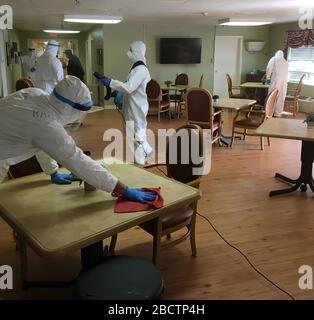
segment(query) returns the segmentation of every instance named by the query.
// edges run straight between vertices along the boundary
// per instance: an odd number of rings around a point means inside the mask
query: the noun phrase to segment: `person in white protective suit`
[[[153,151],[147,140],[147,136],[146,136],[148,105],[146,90],[147,83],[151,80],[149,71],[146,65],[146,57],[145,59],[146,47],[142,41],[135,41],[130,46],[127,56],[132,61],[132,66],[129,72],[126,83],[103,76],[100,78],[101,82],[106,86],[123,93],[122,114],[126,124],[127,138],[127,143],[135,151],[134,158],[136,164],[145,165],[145,158]],[[132,130],[132,125],[134,122],[134,135],[127,134]]]
[[[285,98],[287,93],[288,73],[288,62],[285,60],[283,51],[278,50],[275,55],[275,56],[270,59],[267,66],[266,72],[266,76],[269,81],[270,79],[269,93],[275,89],[278,89],[278,97],[276,102],[274,116],[276,117],[280,117],[283,111],[284,107]]]
[[[21,57],[22,65],[22,72],[23,76],[32,79],[33,77],[33,75],[35,70],[36,58],[35,49],[33,48],[29,48],[28,50],[28,54]]]
[[[57,59],[57,55],[59,48],[59,43],[53,40],[49,40],[46,49],[42,55],[37,59],[34,75],[34,86],[43,90],[47,92],[47,93],[51,93],[58,82],[59,82],[64,78],[64,74],[62,64],[58,58]]]
[[[92,105],[90,92],[86,85],[74,76],[68,76],[58,84],[50,95],[38,88],[27,88],[14,93],[0,100],[0,184],[5,178],[10,166],[25,160],[35,155],[45,173],[51,176],[51,182],[57,184],[70,184],[74,176],[68,173],[59,173],[57,162],[69,170],[76,176],[97,188],[105,191],[123,195],[127,199],[143,202],[150,201],[155,198],[154,193],[145,192],[141,189],[129,188],[124,185],[97,162],[84,154],[82,150],[77,147],[74,141],[68,134],[64,128],[66,124],[78,120]]]

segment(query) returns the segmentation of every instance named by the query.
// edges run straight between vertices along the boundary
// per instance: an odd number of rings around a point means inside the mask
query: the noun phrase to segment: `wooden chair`
[[[186,92],[183,93],[185,94],[183,94],[180,102],[179,103],[178,117],[178,119],[181,113],[182,115],[182,110],[186,110],[186,97],[185,99]],[[199,84],[199,88],[202,88],[203,87],[203,83],[204,75],[203,73],[200,78]]]
[[[203,163],[197,165],[193,165],[191,151],[191,142],[196,140],[191,139],[192,134],[196,134],[199,142],[199,154],[198,156],[203,157],[203,133],[201,128],[196,125],[186,125],[176,129],[176,133],[169,137],[166,147],[166,164],[155,164],[146,166],[145,169],[158,168],[165,165],[167,170],[166,176],[199,189],[201,179],[201,175],[194,175],[193,168],[202,167]],[[165,236],[169,239],[171,238],[171,234],[181,229],[187,227],[187,232],[180,238],[167,242],[162,245],[164,247],[169,247],[181,242],[189,237],[193,256],[196,255],[195,228],[197,208],[197,203],[193,203],[184,206],[181,208],[165,213],[161,220],[159,225],[156,225],[156,221],[149,221],[140,225],[140,227],[153,236],[153,263],[157,264],[161,245],[161,238]],[[187,130],[189,138],[189,144],[187,149],[186,147],[186,141],[182,141],[179,134],[180,130]],[[189,162],[187,164],[181,160],[182,155],[181,150],[184,143],[184,150],[187,150]],[[114,250],[117,236],[111,241],[110,248],[111,254]],[[173,153],[176,155],[177,159],[176,163],[171,163]],[[173,150],[172,146],[176,146],[176,150]],[[183,157],[187,156],[186,153]]]
[[[169,118],[171,119],[170,109],[170,105],[169,92],[162,92],[160,85],[156,80],[152,79],[151,79],[146,88],[147,97],[149,105],[149,112],[153,111],[157,111],[158,115],[158,122],[160,122],[160,117],[161,113],[168,112],[169,114]]]
[[[233,90],[241,90],[241,87],[237,86],[233,86],[232,81],[232,80],[229,74],[226,74],[226,78],[228,87],[228,90],[229,98],[235,98],[244,99],[246,97],[245,94],[235,94],[234,95]]]
[[[30,175],[37,173],[42,172],[42,170],[35,156],[31,158],[14,165],[10,166],[9,169],[8,173],[9,179],[13,179],[22,177]],[[19,249],[17,240],[18,236],[17,232],[14,229],[12,233],[13,234],[13,238],[16,243],[16,250],[18,250]]]
[[[31,157],[31,158],[14,165],[10,166],[9,171],[9,177],[12,179],[26,176],[42,172],[42,169],[37,160],[35,156]]]
[[[200,88],[191,88],[186,94],[185,100],[186,102],[188,122],[190,124],[195,124],[199,126],[204,129],[210,129],[212,139],[212,143],[218,142],[221,147],[221,142],[222,116],[222,110],[215,110],[213,107],[213,102],[212,97],[208,90]]]
[[[18,91],[26,88],[33,87],[34,87],[32,80],[28,78],[21,78],[17,80],[15,86],[16,91]]]
[[[179,91],[177,90],[173,93],[175,94],[170,95],[170,101],[175,103],[175,109],[178,114],[179,114],[180,104],[184,104],[184,98],[183,100],[184,95],[186,92],[181,90]],[[189,83],[188,75],[184,73],[182,73],[177,75],[175,81],[175,85],[186,85],[186,87]]]
[[[175,81],[175,85],[188,85],[189,83],[189,79],[187,74],[183,73],[179,74],[176,77]]]
[[[204,75],[203,73],[200,78],[199,84],[199,88],[202,88],[203,87],[203,83]]]
[[[303,81],[305,77],[305,74],[303,74],[300,79],[298,84],[296,88],[288,88],[287,93],[287,95],[285,99],[285,108],[286,106],[291,110],[292,108],[293,115],[295,118],[296,113],[299,112],[299,99],[302,87]]]
[[[251,130],[255,131],[263,122],[272,117],[274,113],[276,100],[278,95],[278,90],[274,89],[267,97],[265,105],[264,110],[255,110],[253,109],[239,110],[236,115],[233,121],[232,137],[230,147],[232,147],[234,140],[235,134],[243,134],[244,136],[248,135],[255,136],[254,132],[250,133],[246,130]],[[263,137],[260,137],[261,150],[264,150]],[[239,119],[241,114],[245,114],[245,118]],[[243,132],[239,131],[236,131],[236,128],[240,128],[244,130]],[[270,140],[267,136],[268,144],[270,147]]]

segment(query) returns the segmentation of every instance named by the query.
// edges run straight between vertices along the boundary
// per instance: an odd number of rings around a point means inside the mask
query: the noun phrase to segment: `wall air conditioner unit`
[[[257,52],[262,51],[266,43],[262,41],[250,41],[246,42],[246,47],[248,52]]]

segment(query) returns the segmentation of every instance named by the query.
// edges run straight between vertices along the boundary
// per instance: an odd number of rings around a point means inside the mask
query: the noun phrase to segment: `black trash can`
[[[81,273],[75,282],[73,288],[73,299],[84,300],[157,300],[161,298],[164,286],[162,274],[151,262],[143,258],[118,255],[105,258],[103,262],[86,270]]]

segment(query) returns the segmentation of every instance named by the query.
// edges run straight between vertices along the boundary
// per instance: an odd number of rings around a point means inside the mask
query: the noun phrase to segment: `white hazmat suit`
[[[37,60],[36,66],[36,70],[34,74],[34,86],[43,90],[50,94],[53,90],[57,83],[61,81],[64,77],[63,69],[60,60],[56,57],[59,49],[59,43],[53,40],[49,40],[47,47],[45,51]]]
[[[24,77],[33,78],[34,70],[36,62],[36,59],[35,50],[30,48],[27,55],[21,57],[22,62],[23,66],[23,75]]]
[[[118,180],[99,164],[83,153],[64,129],[64,125],[78,120],[92,105],[89,88],[74,76],[68,76],[55,87],[54,92],[50,95],[40,89],[34,88],[27,88],[12,94],[0,100],[0,183],[6,176],[10,165],[14,165],[35,155],[39,162],[44,172],[50,175],[57,171],[58,167],[56,161],[85,181],[99,189],[109,192],[113,192]]]
[[[146,134],[147,122],[146,118],[148,111],[148,104],[146,90],[147,83],[151,80],[150,73],[145,65],[139,65],[129,72],[126,83],[116,80],[111,79],[110,87],[115,90],[123,92],[123,107],[122,112],[126,123],[134,122],[134,138],[135,142],[134,149],[137,150],[135,157],[135,162],[141,165],[145,164],[145,158],[152,152],[152,148],[148,143]],[[132,63],[140,61],[146,63],[145,55],[146,51],[146,45],[141,41],[135,41],[130,45],[130,50],[127,54]],[[134,142],[132,137],[127,137],[127,142],[130,147]]]
[[[272,57],[268,63],[266,71],[266,77],[271,80],[269,88],[269,93],[275,89],[278,89],[278,97],[276,102],[274,116],[279,116],[283,112],[285,99],[287,93],[288,73],[288,63],[284,57],[283,51],[280,50],[276,52],[275,57]]]

